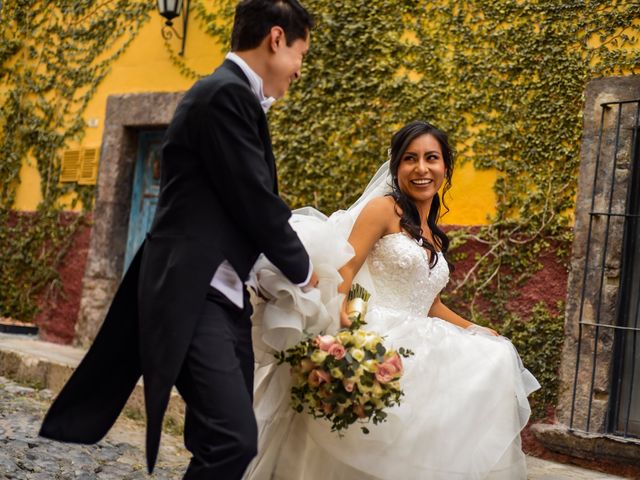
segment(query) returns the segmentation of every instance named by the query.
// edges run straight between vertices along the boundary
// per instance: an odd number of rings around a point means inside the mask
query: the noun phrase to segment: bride
[[[445,134],[427,122],[415,121],[398,130],[391,140],[390,161],[384,164],[360,198],[349,210],[335,213],[328,219],[312,208],[296,212],[291,221],[308,250],[320,279],[320,288],[305,293],[292,285],[265,259],[261,259],[254,270],[259,290],[268,301],[257,301],[254,323],[254,346],[257,361],[254,405],[259,426],[259,454],[245,473],[246,480],[378,479],[506,479],[526,479],[525,459],[520,444],[520,432],[529,418],[528,394],[540,387],[534,377],[524,368],[512,344],[496,332],[467,321],[445,306],[438,296],[449,280],[448,237],[437,225],[440,209],[439,191],[449,189],[454,159]],[[388,409],[387,422],[370,427],[367,436],[354,424],[342,437],[330,431],[330,422],[294,412],[289,406],[289,368],[275,363],[272,353],[296,344],[304,334],[330,332],[348,324],[343,299],[354,281],[364,285],[371,293],[365,329],[384,335],[387,348],[410,348],[415,354],[405,360],[401,385],[405,394],[400,405]]]

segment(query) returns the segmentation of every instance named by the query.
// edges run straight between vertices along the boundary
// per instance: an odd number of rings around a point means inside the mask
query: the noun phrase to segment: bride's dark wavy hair
[[[449,240],[445,232],[440,229],[437,224],[440,218],[440,210],[441,204],[447,210],[443,213],[450,211],[442,198],[442,203],[438,192],[433,198],[427,220],[427,224],[433,235],[434,245],[423,236],[419,214],[414,202],[406,193],[401,190],[398,184],[397,174],[400,163],[410,143],[415,139],[426,134],[432,135],[440,145],[446,170],[444,185],[442,191],[443,196],[451,187],[451,180],[453,172],[453,159],[454,153],[450,145],[446,134],[431,124],[424,121],[413,121],[403,127],[394,134],[391,141],[390,156],[390,171],[392,175],[392,191],[389,195],[395,200],[396,204],[401,210],[400,226],[417,241],[422,241],[422,245],[429,253],[431,268],[435,266],[438,260],[437,250],[441,250],[449,266],[453,270],[453,266],[446,256],[449,246]]]

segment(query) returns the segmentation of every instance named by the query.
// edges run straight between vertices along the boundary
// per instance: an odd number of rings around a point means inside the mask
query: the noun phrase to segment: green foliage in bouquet
[[[287,363],[291,365],[292,379],[291,397],[292,407],[299,413],[307,412],[315,418],[324,418],[331,422],[331,430],[340,433],[355,422],[371,422],[376,425],[386,420],[387,415],[384,409],[399,404],[403,393],[399,384],[403,369],[401,357],[409,357],[413,352],[402,348],[397,351],[386,349],[379,335],[359,329],[343,329],[335,335],[322,335],[306,339],[290,349],[275,354],[280,364]],[[369,429],[362,425],[361,430],[368,435]]]
[[[335,335],[319,335],[305,339],[293,347],[275,354],[279,364],[286,363],[291,364],[292,382],[291,395],[292,407],[299,413],[306,411],[315,418],[325,418],[331,422],[333,431],[340,433],[354,423],[360,421],[368,421],[376,425],[386,420],[387,415],[384,409],[399,404],[403,394],[399,381],[403,371],[402,358],[414,354],[408,349],[389,350],[384,346],[382,337],[375,333],[362,330],[370,293],[357,282],[351,288],[347,297],[347,310],[352,322],[349,328],[342,329]],[[369,429],[362,425],[361,430],[368,435]]]

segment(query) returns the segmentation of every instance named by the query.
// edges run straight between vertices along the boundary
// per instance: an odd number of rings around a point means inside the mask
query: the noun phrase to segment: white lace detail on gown
[[[432,270],[429,266],[428,252],[404,232],[399,232],[384,236],[375,245],[367,260],[369,270],[376,288],[377,295],[372,299],[372,304],[409,312],[415,315],[427,315],[435,298],[448,282],[449,278],[449,272],[446,260],[440,253],[437,263]]]

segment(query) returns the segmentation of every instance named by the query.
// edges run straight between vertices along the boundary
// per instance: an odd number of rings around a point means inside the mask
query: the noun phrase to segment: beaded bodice
[[[373,305],[407,311],[416,315],[427,315],[433,302],[438,294],[447,284],[449,277],[449,271],[447,263],[443,255],[439,254],[438,262],[433,268],[429,267],[428,252],[405,233],[399,232],[386,235],[377,241],[367,259],[368,267],[373,280],[376,291],[370,302]]]

